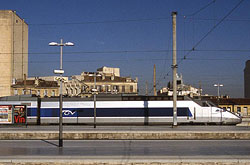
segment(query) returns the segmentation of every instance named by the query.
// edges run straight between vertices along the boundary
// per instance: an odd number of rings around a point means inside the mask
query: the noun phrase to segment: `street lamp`
[[[101,77],[101,75],[96,75],[96,72],[93,73],[95,74],[89,74],[89,76],[93,76],[94,78],[94,89],[92,89],[92,91],[94,95],[94,128],[96,128],[96,95],[98,91],[97,92],[96,83],[96,77]]]
[[[71,42],[69,42],[63,43],[63,39],[62,38],[60,43],[52,42],[49,43],[49,46],[60,46],[60,70],[54,70],[55,75],[56,74],[60,74],[60,95],[59,104],[60,108],[59,125],[59,147],[63,147],[63,138],[62,133],[63,129],[62,124],[62,109],[63,105],[62,88],[62,84],[63,78],[62,76],[64,72],[63,67],[63,62],[62,64],[63,58],[62,60],[63,50],[63,46],[73,46],[75,45]]]
[[[217,87],[217,93],[218,97],[217,95],[217,102],[219,108],[219,100],[220,92],[219,91],[220,87],[223,87],[223,84],[221,84],[217,83],[219,84],[214,84],[214,87]],[[221,117],[220,118],[221,121],[220,121],[222,125],[222,111],[220,110]]]
[[[219,84],[214,84],[214,87],[217,87],[217,92],[218,98],[219,100],[220,93],[219,92],[219,88],[224,86],[222,85],[224,84],[221,84],[217,83]]]

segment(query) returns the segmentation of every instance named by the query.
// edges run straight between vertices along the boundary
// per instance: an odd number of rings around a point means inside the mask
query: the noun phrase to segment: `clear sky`
[[[16,10],[17,14],[27,22],[29,26],[29,76],[44,76],[53,75],[53,69],[59,69],[59,47],[49,47],[48,43],[52,41],[59,42],[62,37],[65,42],[70,41],[75,43],[75,47],[65,47],[63,57],[63,68],[67,76],[80,74],[83,71],[94,71],[102,66],[117,67],[121,68],[121,75],[124,76],[138,77],[140,93],[144,95],[146,81],[148,81],[150,91],[152,91],[153,81],[153,65],[156,64],[157,80],[157,89],[167,85],[167,81],[171,81],[172,77],[171,65],[172,61],[172,24],[171,11],[177,11],[177,56],[179,63],[178,70],[183,76],[185,84],[189,84],[198,88],[200,83],[204,93],[216,95],[218,90],[212,84],[219,83],[224,84],[220,91],[223,95],[227,94],[233,97],[244,97],[244,73],[245,61],[250,60],[250,0],[245,0],[222,21],[222,20],[241,0],[126,0],[44,0],[40,1],[36,0],[1,0],[1,10]],[[196,51],[189,52],[194,46]],[[199,41],[205,36],[206,36],[200,43]],[[213,29],[216,24],[219,25]],[[186,60],[183,59],[186,54]],[[212,30],[207,36],[205,35]]]

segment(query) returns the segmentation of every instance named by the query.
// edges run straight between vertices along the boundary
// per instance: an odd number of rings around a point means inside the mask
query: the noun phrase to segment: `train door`
[[[211,107],[206,100],[204,103],[203,101],[202,108],[202,116],[203,122],[207,122],[207,123],[211,121]]]

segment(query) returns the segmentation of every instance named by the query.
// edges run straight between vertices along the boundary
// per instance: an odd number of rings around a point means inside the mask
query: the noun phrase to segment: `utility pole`
[[[156,67],[154,63],[154,86],[153,84],[154,90],[154,96],[156,96],[157,95],[156,90]]]
[[[176,81],[177,77],[176,79],[177,71],[177,67],[176,58],[177,60],[176,53],[176,18],[177,12],[172,12],[172,18],[173,34],[173,62],[172,66],[173,72],[173,127],[177,126],[177,83]]]

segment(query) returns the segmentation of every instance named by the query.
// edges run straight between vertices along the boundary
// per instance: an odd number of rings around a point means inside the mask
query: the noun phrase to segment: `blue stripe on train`
[[[97,111],[97,117],[140,117],[155,116],[153,117],[173,116],[173,108],[98,108]],[[94,112],[93,108],[63,108],[63,117],[93,117]],[[41,117],[58,117],[59,115],[59,108],[41,108]],[[192,115],[189,108],[178,108],[177,111],[177,116],[187,116],[191,117]],[[37,109],[35,108],[28,108],[28,116],[36,116],[37,114]]]

